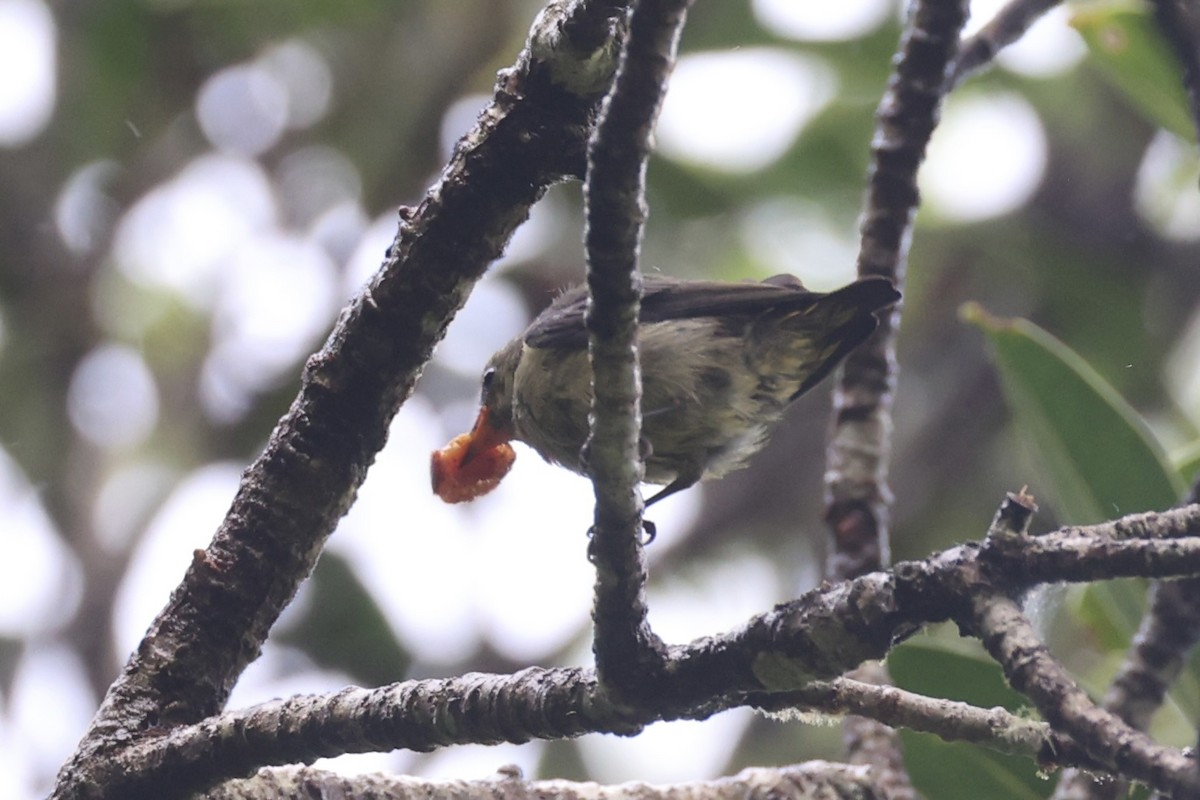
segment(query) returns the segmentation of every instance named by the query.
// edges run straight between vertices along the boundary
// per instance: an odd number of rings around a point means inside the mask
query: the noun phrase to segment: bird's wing
[[[754,316],[767,310],[796,311],[808,308],[824,295],[807,291],[798,279],[789,275],[779,275],[760,283],[735,283],[673,280],[645,277],[639,321],[644,324],[674,320],[721,316]],[[587,340],[584,318],[587,300],[585,287],[575,287],[562,294],[530,325],[525,334],[525,342],[529,347],[566,349],[585,347]]]

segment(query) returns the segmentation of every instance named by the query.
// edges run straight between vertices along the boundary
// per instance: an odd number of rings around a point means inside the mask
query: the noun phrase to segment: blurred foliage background
[[[225,511],[239,476],[295,393],[302,360],[322,342],[340,307],[380,262],[402,204],[416,202],[489,95],[497,70],[512,63],[540,3],[524,0],[285,2],[0,0],[0,61],[14,88],[0,92],[0,543],[0,796],[27,797],[44,791],[143,630]],[[1140,8],[1086,4],[1055,10],[996,69],[966,82],[950,99],[926,165],[905,293],[893,458],[893,557],[903,560],[982,535],[1002,494],[1028,483],[1044,509],[1035,525],[1071,521],[1037,446],[1016,433],[983,333],[958,319],[963,302],[1034,321],[1075,351],[1147,421],[1155,439],[1185,462],[1200,421],[1200,211],[1194,141],[1179,120],[1170,61]],[[235,705],[300,691],[537,664],[588,663],[587,482],[544,466],[527,450],[498,492],[468,507],[441,507],[428,492],[427,454],[471,422],[480,366],[564,285],[582,279],[580,187],[565,184],[550,193],[456,321],[319,568],[234,696]],[[675,275],[741,280],[789,271],[822,291],[851,280],[872,121],[900,30],[901,8],[885,0],[829,4],[700,0],[691,13],[649,176],[651,212],[642,267]],[[652,548],[652,623],[672,641],[721,630],[817,583],[824,546],[821,497],[828,387],[804,397],[751,468],[655,508],[661,539]],[[569,778],[678,780],[838,753],[837,729],[763,720],[747,713],[653,728],[641,737],[343,759],[348,766],[476,778],[512,761],[531,774]],[[932,693],[1021,707],[979,653],[947,629],[918,637],[891,660],[900,683]],[[968,773],[984,797],[1045,796],[1052,785],[1026,764],[913,736],[905,740],[919,789],[950,798]],[[1103,687],[1124,644],[1087,605],[1050,592],[1043,619],[1052,644],[1090,688]],[[1178,708],[1158,733],[1188,738]],[[975,28],[995,10],[982,2],[972,8]]]

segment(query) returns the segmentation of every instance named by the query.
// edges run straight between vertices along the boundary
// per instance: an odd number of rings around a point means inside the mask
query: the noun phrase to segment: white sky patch
[[[34,489],[29,484],[18,466],[0,448],[0,507],[3,511],[3,534],[4,558],[0,559],[0,635],[13,638],[30,636],[51,629],[69,619],[79,600],[78,566],[73,555],[61,542]]]
[[[176,472],[164,465],[150,461],[134,461],[112,471],[105,479],[91,511],[91,521],[98,543],[110,552],[119,552],[131,543],[159,499],[167,494],[177,476]]]
[[[749,708],[737,708],[701,721],[677,721],[653,724],[635,737],[588,735],[579,740],[580,753],[589,773],[598,782],[608,784],[634,780],[652,783],[673,783],[714,778],[721,774],[754,714]]]
[[[213,326],[214,343],[201,375],[201,399],[206,411],[219,420],[235,419],[246,409],[253,396],[288,376],[299,359],[314,350],[332,323],[338,302],[336,268],[323,249],[310,241],[295,236],[270,234],[245,242],[232,257],[223,276],[224,283],[214,309]]]
[[[23,733],[9,722],[3,699],[0,697],[0,796],[14,800],[36,800],[47,795],[51,787],[48,782],[46,786],[36,786],[27,742]]]
[[[445,338],[438,346],[435,357],[440,362],[451,368],[469,375],[481,375],[488,358],[505,342],[520,333],[526,325],[528,317],[524,304],[512,284],[489,276],[477,283],[467,303],[450,324]]]
[[[564,237],[571,237],[573,242],[581,241],[581,236],[565,205],[564,191],[570,191],[563,185],[551,188],[531,209],[528,219],[517,228],[502,256],[496,263],[494,271],[502,270],[516,264],[534,259],[546,253],[553,245]]]
[[[768,274],[784,272],[795,275],[812,291],[831,291],[850,282],[856,278],[857,232],[853,227],[839,228],[818,205],[785,196],[769,199],[749,208],[738,222],[742,243],[753,259],[760,263]]]
[[[443,160],[448,159],[455,145],[461,137],[473,127],[480,113],[491,102],[491,96],[483,94],[473,94],[462,97],[450,105],[443,116],[439,132],[439,153]]]
[[[513,469],[492,493],[465,504],[447,505],[432,493],[429,483],[429,455],[450,439],[436,411],[419,395],[407,402],[392,424],[388,447],[378,456],[352,510],[342,521],[328,546],[351,563],[398,633],[420,661],[431,665],[449,664],[469,655],[486,638],[495,649],[517,660],[536,661],[569,643],[588,623],[595,574],[586,558],[587,530],[591,526],[594,501],[590,481],[544,461],[520,443]],[[694,490],[655,506],[649,516],[658,524],[660,534],[653,547],[664,552],[685,532],[698,509],[699,491]]]
[[[429,664],[450,664],[471,654],[481,637],[470,590],[472,582],[464,578],[464,568],[474,557],[473,521],[458,508],[449,506],[435,496],[430,488],[429,461],[431,452],[445,444],[440,438],[441,426],[426,400],[416,395],[404,404],[391,425],[388,446],[379,454],[353,506],[329,541],[329,548],[348,560],[403,642],[413,649],[415,657]]]
[[[586,558],[587,531],[592,525],[595,500],[590,480],[545,461],[531,449],[518,443],[516,464],[500,486],[489,495],[461,508],[476,519],[470,524],[475,538],[472,561],[475,570],[476,601],[484,633],[496,649],[514,659],[534,661],[564,646],[588,626],[594,587],[594,570]],[[653,506],[645,515],[656,524],[659,533],[648,553],[650,559],[667,552],[690,527],[699,511],[701,490],[694,488]],[[645,485],[642,494],[647,497],[659,488]]]
[[[747,173],[763,169],[785,153],[805,125],[829,103],[837,91],[836,74],[819,59],[770,48],[751,48],[682,56],[672,76],[657,129],[660,152],[669,157],[726,172]]]
[[[117,653],[131,653],[143,637],[149,624],[165,605],[173,590],[180,582],[197,549],[209,545],[235,494],[243,465],[228,463],[215,463],[197,469],[182,480],[151,521],[118,589],[114,609],[114,625]]]
[[[31,642],[18,662],[11,689],[12,704],[10,710],[14,728],[20,732],[19,739],[35,775],[43,779],[53,775],[72,751],[93,715],[98,699],[92,696],[83,666],[74,651],[65,643]]]
[[[472,526],[475,539],[472,560],[475,600],[483,631],[497,649],[514,659],[533,661],[566,644],[588,624],[595,573],[586,556],[587,531],[592,523],[594,497],[590,481],[547,463],[528,447],[519,446],[516,464],[503,483],[488,496],[476,502],[478,523]]]
[[[1019,208],[1035,192],[1043,177],[1047,156],[1045,136],[1037,112],[1023,99],[1010,93],[991,93],[984,95],[952,97],[947,101],[941,124],[935,131],[919,176],[921,191],[930,208],[941,217],[960,222],[980,220],[1004,214]]]
[[[380,267],[385,257],[386,250],[395,238],[398,225],[398,218],[396,212],[392,210],[377,217],[366,226],[345,267],[342,289],[344,299],[351,297],[363,287]]]
[[[545,746],[544,742],[534,741],[520,745],[504,743],[499,745],[464,745],[447,747],[430,754],[420,770],[420,777],[435,780],[481,780],[495,777],[501,765],[516,765],[526,777],[536,776]]]
[[[650,588],[649,602],[654,629],[665,641],[684,642],[734,628],[745,620],[780,601],[784,593],[775,568],[769,560],[759,553],[730,551],[717,565],[693,571],[686,575],[671,575]]]
[[[858,38],[875,30],[894,12],[894,0],[841,0],[835,3],[807,2],[803,0],[753,0],[752,7],[757,20],[768,30],[779,36],[801,41],[838,41]]]
[[[50,120],[55,106],[57,69],[56,50],[57,31],[54,19],[48,7],[39,0],[0,0],[0,75],[5,76],[0,82],[0,147],[16,147],[24,144],[39,134]]]
[[[369,225],[369,219],[360,203],[347,201],[338,203],[322,212],[307,228],[307,238],[321,248],[339,265],[347,265]],[[344,298],[348,295],[339,286],[339,297]]]
[[[276,173],[280,202],[288,219],[300,225],[308,225],[326,211],[345,203],[357,203],[361,196],[361,177],[353,163],[341,150],[323,145],[310,145],[289,153],[280,160]]]

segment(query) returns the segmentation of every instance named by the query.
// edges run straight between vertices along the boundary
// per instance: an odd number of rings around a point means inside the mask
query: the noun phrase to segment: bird
[[[816,385],[877,328],[879,313],[899,301],[900,293],[886,277],[864,277],[830,293],[809,292],[797,277],[785,274],[754,282],[699,281],[663,276],[644,276],[637,337],[642,377],[642,424],[640,444],[646,482],[664,486],[644,504],[648,507],[703,480],[718,478],[747,464],[792,402]],[[518,336],[491,356],[482,374],[480,409],[473,428],[431,456],[433,491],[446,502],[465,502],[495,489],[516,458],[509,442],[522,441],[548,461],[583,475],[589,474],[583,448],[588,435],[592,393],[585,314],[588,298],[585,285],[565,290]]]

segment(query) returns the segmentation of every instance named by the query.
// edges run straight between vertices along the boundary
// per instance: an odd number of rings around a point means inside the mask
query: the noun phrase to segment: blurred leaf
[[[1100,651],[1123,651],[1129,644],[1133,633],[1137,630],[1146,607],[1145,599],[1148,583],[1144,580],[1124,580],[1093,584],[1072,586],[1066,596],[1068,605],[1074,617],[1084,623],[1092,637],[1092,642]]]
[[[1179,501],[1185,486],[1143,419],[1087,363],[1057,339],[1027,320],[995,318],[974,303],[964,307],[963,317],[979,327],[990,340],[1009,404],[1021,432],[1026,436],[1045,473],[1055,505],[1071,524],[1093,524],[1118,515],[1169,508]]]
[[[1028,700],[1009,687],[998,664],[972,640],[962,640],[953,644],[942,641],[933,636],[923,636],[907,641],[889,654],[887,664],[889,672],[897,686],[929,696],[962,701],[986,708],[1000,706],[1015,713],[1029,706]]]
[[[12,638],[8,636],[0,636],[0,698],[4,701],[5,705],[10,707],[14,699],[13,690],[13,683],[20,660],[26,649],[26,642],[22,639]]]
[[[687,31],[681,42],[682,52],[687,53],[718,49],[745,47],[772,43],[775,38],[760,26],[751,10],[749,0],[736,0],[732,2],[696,4],[693,10],[689,11]]]
[[[1029,758],[1004,754],[978,745],[961,742],[946,742],[933,735],[902,731],[906,764],[918,790],[927,798],[957,798],[969,795],[973,800],[1047,797],[1054,784],[1040,777],[1035,762]],[[967,702],[982,708],[999,706],[1016,713],[1029,704],[1007,685],[997,664],[980,650],[972,652],[928,637],[908,641],[889,655],[888,668],[897,686],[926,695]]]
[[[1188,445],[1178,449],[1171,453],[1170,459],[1185,482],[1190,484],[1200,479],[1200,439]]]
[[[1087,45],[1093,61],[1105,78],[1124,93],[1134,107],[1155,124],[1165,128],[1185,139],[1195,142],[1196,132],[1192,124],[1182,80],[1182,66],[1158,30],[1152,17],[1147,11],[1124,7],[1090,7],[1075,12],[1070,23],[1080,33]]]
[[[1083,359],[1045,331],[1024,319],[996,319],[974,303],[963,308],[963,317],[978,326],[989,338],[1009,403],[1021,431],[1039,465],[1055,506],[1069,524],[1087,524],[1130,513],[1169,508],[1183,495],[1183,484],[1145,422]],[[1118,581],[1092,585],[1073,593],[1073,609],[1091,631],[1099,647],[1110,650],[1127,647],[1144,609],[1145,581]]]
[[[342,671],[365,686],[377,686],[401,680],[406,676],[411,660],[407,651],[400,645],[376,602],[343,558],[325,551],[322,555],[310,581],[311,596],[304,619],[278,636],[280,641],[302,649],[320,666]]]
[[[1034,761],[1023,757],[1002,754],[973,744],[944,742],[933,735],[901,731],[906,766],[916,788],[922,796],[931,800],[955,800],[966,797],[976,800],[1032,800],[1048,797],[1055,786],[1053,782],[1039,776]]]

